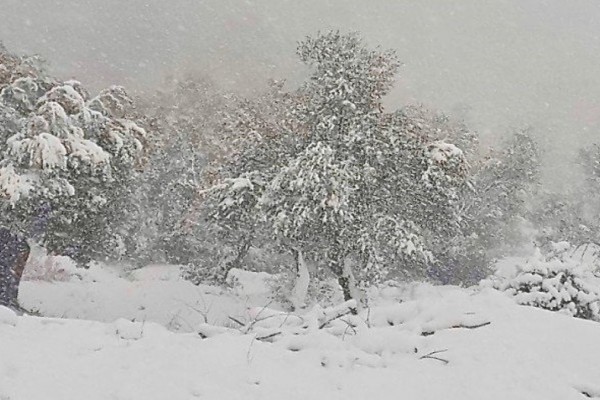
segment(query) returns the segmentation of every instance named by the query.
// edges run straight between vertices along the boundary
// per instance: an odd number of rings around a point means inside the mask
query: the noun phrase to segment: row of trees
[[[409,107],[392,112],[385,112],[382,102],[393,81],[399,63],[394,53],[368,49],[358,36],[329,33],[301,43],[298,50],[299,57],[312,68],[313,74],[298,90],[285,91],[282,83],[274,82],[264,94],[249,101],[222,95],[227,104],[221,104],[218,129],[209,131],[214,143],[224,140],[233,145],[224,152],[227,156],[201,174],[195,203],[182,220],[186,222],[180,231],[180,260],[191,265],[186,276],[195,281],[224,281],[229,269],[282,265],[294,275],[303,276],[307,265],[314,277],[336,277],[348,298],[352,296],[352,282],[367,284],[389,279],[434,278],[444,282],[471,283],[486,275],[490,258],[500,251],[498,243],[518,243],[527,212],[526,202],[538,183],[538,156],[535,143],[526,132],[514,134],[498,152],[486,152],[479,147],[476,133],[472,132],[463,124],[420,107]],[[203,118],[203,112],[194,112],[194,118]]]
[[[293,305],[300,306],[310,284],[335,277],[347,299],[360,297],[359,287],[391,279],[431,278],[446,283],[472,283],[486,275],[491,258],[524,241],[524,226],[534,224],[539,230],[539,243],[564,238],[582,243],[595,240],[598,204],[589,201],[600,188],[600,148],[587,149],[584,158],[589,181],[576,203],[547,194],[539,207],[531,208],[539,183],[539,151],[528,132],[514,133],[498,151],[480,148],[477,135],[462,123],[418,106],[387,112],[382,101],[391,88],[400,63],[394,52],[368,48],[358,35],[329,32],[300,42],[297,53],[312,73],[298,89],[289,90],[283,82],[272,82],[267,91],[249,100],[224,92],[206,80],[177,81],[150,99],[134,104],[121,87],[111,87],[92,98],[78,81],[62,82],[46,76],[34,58],[18,57],[0,49],[0,224],[41,242],[48,250],[73,256],[84,263],[92,259],[122,259],[136,263],[165,262],[188,265],[186,277],[196,282],[224,281],[230,268],[279,268],[298,278]]]

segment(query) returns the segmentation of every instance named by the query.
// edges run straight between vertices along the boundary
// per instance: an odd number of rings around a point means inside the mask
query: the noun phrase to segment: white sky
[[[577,147],[594,138],[600,141],[600,1],[596,0],[299,0],[101,0],[0,0],[0,39],[14,52],[39,53],[48,60],[53,73],[66,78],[74,77],[95,88],[117,83],[139,92],[150,89],[164,81],[165,76],[191,72],[209,75],[224,86],[245,91],[262,86],[268,78],[289,78],[293,83],[305,72],[294,56],[295,43],[305,35],[331,28],[360,31],[369,43],[397,50],[404,65],[389,103],[394,107],[409,102],[420,102],[451,113],[468,109],[469,123],[490,140],[498,139],[512,127],[532,126],[542,143],[550,150],[549,176],[569,177],[562,173]]]

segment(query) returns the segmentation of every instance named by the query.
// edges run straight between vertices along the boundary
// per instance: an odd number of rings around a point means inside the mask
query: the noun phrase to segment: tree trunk
[[[228,274],[231,269],[242,269],[242,262],[247,255],[251,247],[253,236],[249,236],[244,238],[237,250],[236,258],[227,262],[219,269],[217,279],[218,282],[225,282]]]
[[[349,277],[340,275],[339,277],[338,275],[338,282],[342,290],[344,298],[344,302],[352,299],[352,292],[350,288],[350,281]]]
[[[242,265],[242,261],[244,260],[248,253],[250,249],[252,241],[252,237],[248,235],[243,241],[238,250],[236,258],[232,261],[231,266],[232,268],[236,268],[241,269]]]
[[[294,256],[296,263],[296,277],[290,300],[291,301],[295,311],[305,306],[310,280],[310,274],[305,261],[301,250],[293,249]]]
[[[30,248],[25,239],[11,233],[7,228],[0,228],[0,306],[5,306],[10,308],[19,309],[18,298],[19,284],[30,252]]]
[[[353,282],[352,276],[345,264],[346,262],[346,257],[341,255],[337,252],[331,252],[328,256],[329,260],[328,262],[330,270],[336,275],[344,297],[344,302],[355,298],[353,296],[354,289],[352,288]],[[351,310],[353,314],[357,314],[358,310],[355,308]],[[355,299],[358,303],[359,300],[360,299]]]

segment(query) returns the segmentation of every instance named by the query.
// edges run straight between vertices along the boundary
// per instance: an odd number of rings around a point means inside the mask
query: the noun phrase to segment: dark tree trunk
[[[338,252],[330,252],[328,255],[328,262],[330,270],[334,273],[342,290],[344,301],[348,301],[353,299],[351,287],[351,280],[349,276],[346,276],[344,268],[345,257]],[[356,315],[359,311],[354,307],[351,312]]]
[[[228,274],[231,269],[242,269],[243,264],[242,264],[248,253],[251,247],[253,237],[249,236],[244,238],[242,242],[237,249],[236,255],[235,259],[229,261],[217,271],[216,280],[218,282],[225,282]]]
[[[338,282],[341,288],[342,288],[342,292],[344,297],[344,301],[352,300],[352,296],[350,286],[350,281],[348,277],[339,275],[341,276],[338,276]]]
[[[26,240],[10,232],[8,229],[0,227],[0,305],[15,309],[19,309],[18,298],[19,284],[30,252],[30,248]]]

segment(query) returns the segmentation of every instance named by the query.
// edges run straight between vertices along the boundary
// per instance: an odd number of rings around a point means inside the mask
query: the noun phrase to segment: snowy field
[[[239,283],[230,290],[204,286],[197,287],[179,279],[176,267],[152,266],[126,275],[110,269],[97,267],[87,271],[58,271],[54,282],[30,280],[23,283],[21,297],[24,305],[48,317],[16,316],[6,309],[0,309],[0,400],[73,399],[393,399],[573,399],[600,398],[600,324],[515,304],[513,300],[491,289],[466,289],[417,284],[399,288],[387,288],[373,294],[372,306],[357,317],[348,314],[346,305],[328,309],[313,307],[291,315],[277,310],[277,306],[269,301],[263,275],[239,272]]]

